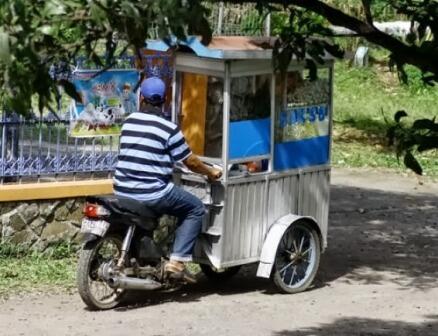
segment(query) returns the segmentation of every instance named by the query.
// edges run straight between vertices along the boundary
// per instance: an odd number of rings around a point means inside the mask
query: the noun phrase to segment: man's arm
[[[202,162],[196,155],[192,154],[182,162],[193,172],[207,176],[210,181],[214,181],[218,179],[222,176],[222,170],[210,167],[209,167]]]

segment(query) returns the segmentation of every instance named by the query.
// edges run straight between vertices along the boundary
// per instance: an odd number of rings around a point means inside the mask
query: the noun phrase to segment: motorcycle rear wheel
[[[77,281],[78,291],[84,303],[92,310],[102,310],[111,309],[117,306],[122,300],[127,290],[119,289],[113,289],[101,279],[98,273],[103,263],[107,263],[113,261],[115,264],[121,253],[122,239],[119,235],[109,235],[88,243],[84,245],[80,253],[77,271]]]

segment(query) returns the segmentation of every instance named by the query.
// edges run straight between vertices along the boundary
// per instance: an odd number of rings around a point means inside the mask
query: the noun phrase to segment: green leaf
[[[419,145],[417,149],[418,149],[419,152],[422,152],[434,149],[438,149],[438,136],[430,136],[432,137],[427,137],[424,141],[423,139],[423,143]]]
[[[345,50],[342,49],[339,45],[327,43],[327,42],[324,41],[322,42],[324,47],[327,51],[329,53],[333,56],[337,58],[343,58],[345,54]]]
[[[420,23],[417,28],[419,38],[422,39],[425,37],[428,26],[427,22],[423,22],[425,21],[421,22]]]
[[[74,84],[66,80],[61,80],[59,83],[64,89],[67,94],[74,99],[79,102],[82,102],[82,98],[80,94],[78,93]]]
[[[404,110],[400,110],[395,113],[394,118],[395,122],[398,123],[400,122],[401,118],[409,116],[408,115]]]
[[[10,47],[10,43],[9,34],[3,30],[2,26],[0,29],[0,62],[2,62],[8,65],[11,61]]]
[[[431,130],[438,129],[438,124],[434,124],[436,123],[432,120],[428,119],[417,119],[419,120],[415,120],[412,127],[414,129],[426,129]]]
[[[291,47],[287,46],[281,50],[277,50],[276,53],[276,57],[274,57],[274,63],[276,70],[282,73],[286,72],[289,65],[292,57],[293,55],[293,51]]]
[[[52,16],[62,15],[66,14],[66,10],[64,5],[61,1],[55,0],[53,0],[46,3],[46,8],[45,6],[46,13],[47,15]]]
[[[100,23],[104,22],[107,18],[107,16],[104,10],[100,7],[94,3],[91,3],[90,7],[90,11],[92,19],[98,23]]]
[[[48,25],[43,25],[45,26],[41,26],[38,30],[45,35],[53,35],[54,31],[54,28],[52,26]]]
[[[422,168],[418,161],[417,160],[412,154],[409,150],[405,155],[404,158],[404,162],[405,166],[413,171],[418,175],[422,175]]]
[[[417,38],[417,35],[413,32],[411,32],[406,35],[406,40],[408,44],[414,44]]]
[[[90,56],[91,60],[96,64],[94,65],[100,66],[104,66],[104,65],[101,58],[94,52],[92,52]]]
[[[121,5],[122,12],[123,11],[126,15],[127,16],[133,18],[139,18],[140,16],[139,11],[135,6],[135,5],[130,2],[132,1],[123,1]]]
[[[309,79],[311,81],[313,81],[317,79],[317,71],[318,71],[316,63],[312,60],[311,59],[307,59],[306,62],[306,67],[309,71],[309,75],[308,73]]]
[[[396,126],[390,126],[387,131],[388,145],[390,146],[394,145],[395,141],[395,136]]]

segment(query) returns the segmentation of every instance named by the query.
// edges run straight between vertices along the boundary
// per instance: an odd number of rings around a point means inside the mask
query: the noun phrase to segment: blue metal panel
[[[266,119],[249,120],[233,122],[230,123],[230,131],[229,154],[230,159],[242,158],[268,154],[270,153],[270,140],[271,126],[270,118],[264,118]]]
[[[278,171],[297,168],[309,167],[309,166],[325,164],[329,162],[329,152],[330,136],[321,136],[308,139],[274,144],[274,169]]]

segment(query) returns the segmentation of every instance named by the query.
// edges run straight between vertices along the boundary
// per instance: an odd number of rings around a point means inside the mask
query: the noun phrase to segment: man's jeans
[[[205,214],[205,208],[202,202],[195,196],[179,187],[174,186],[170,192],[163,197],[159,199],[144,201],[141,202],[160,214],[167,214],[178,218],[177,229],[175,232],[175,239],[170,259],[184,262],[192,260],[192,254],[197,237],[201,230],[203,218]]]

